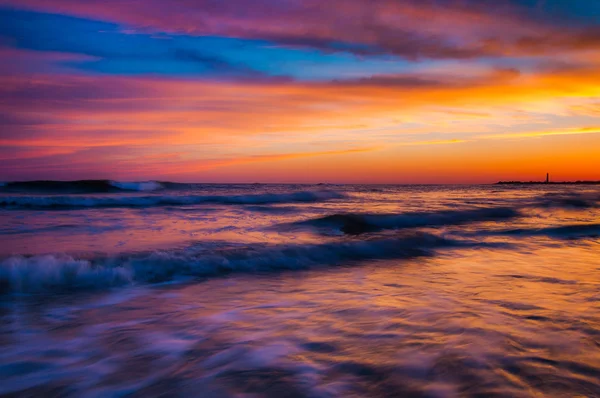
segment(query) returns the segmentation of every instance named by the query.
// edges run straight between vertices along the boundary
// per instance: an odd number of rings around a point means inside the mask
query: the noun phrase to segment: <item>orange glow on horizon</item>
[[[0,69],[0,119],[4,132],[0,136],[0,180],[105,178],[114,179],[170,179],[178,181],[285,182],[367,182],[388,183],[417,182],[493,182],[499,180],[539,179],[549,170],[560,180],[600,180],[600,58],[591,29],[558,28],[544,18],[531,18],[517,6],[498,6],[492,14],[485,6],[465,7],[459,0],[443,6],[383,0],[375,8],[361,0],[337,1],[322,6],[322,16],[310,12],[312,0],[303,1],[301,10],[281,10],[280,20],[267,24],[259,12],[251,22],[225,8],[214,8],[210,24],[194,26],[194,15],[165,9],[163,3],[151,0],[143,11],[132,12],[130,3],[64,0],[51,1],[27,0],[17,6],[33,12],[64,13],[71,18],[92,18],[119,26],[116,35],[144,36],[145,32],[184,35],[190,40],[210,34],[238,40],[274,40],[266,47],[299,52],[300,65],[315,58],[340,57],[341,50],[326,51],[327,39],[365,46],[377,44],[388,57],[397,56],[398,70],[369,73],[366,61],[376,59],[373,67],[387,69],[392,61],[367,52],[336,59],[341,69],[344,61],[355,67],[338,79],[279,79],[253,71],[249,78],[229,79],[145,74],[93,73],[76,69],[77,64],[87,65],[107,61],[90,50],[78,53],[14,48],[3,42],[0,55],[8,61]],[[431,43],[395,42],[385,34],[400,22],[413,34],[450,35],[462,47],[439,47]],[[371,29],[334,19],[341,8],[356,17],[370,9],[374,24]],[[193,60],[216,63],[216,69],[228,67],[208,57]],[[161,12],[170,12],[170,19],[156,19]],[[13,0],[0,0],[0,4],[16,6]],[[331,26],[322,24],[324,16],[332,18]],[[46,67],[31,71],[28,67],[39,64]]]

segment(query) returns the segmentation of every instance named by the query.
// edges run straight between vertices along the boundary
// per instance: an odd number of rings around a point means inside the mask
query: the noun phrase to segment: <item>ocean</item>
[[[0,187],[0,396],[112,397],[163,396],[200,397],[600,397],[600,185],[474,185],[470,186],[194,184],[158,182],[83,181],[6,183]]]

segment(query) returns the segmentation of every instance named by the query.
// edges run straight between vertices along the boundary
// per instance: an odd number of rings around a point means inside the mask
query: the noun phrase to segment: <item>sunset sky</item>
[[[549,171],[555,180],[600,180],[600,0],[61,0],[0,0],[0,180],[63,179],[165,180],[191,182],[472,183],[517,179],[542,180]]]

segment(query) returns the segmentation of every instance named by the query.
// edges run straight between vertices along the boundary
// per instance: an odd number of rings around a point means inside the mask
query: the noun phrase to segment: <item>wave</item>
[[[495,208],[483,208],[467,210],[445,211],[422,213],[382,214],[362,214],[354,213],[336,214],[306,221],[298,222],[294,225],[307,225],[318,228],[335,228],[346,234],[355,235],[389,229],[397,229],[465,224],[465,223],[487,221],[504,220],[517,217],[521,214],[516,209],[508,207],[497,207]]]
[[[549,193],[540,197],[536,202],[538,207],[551,208],[574,209],[588,209],[600,207],[600,196],[596,193]]]
[[[174,251],[162,251],[124,256],[89,259],[77,258],[62,254],[27,257],[19,256],[10,257],[0,262],[0,293],[37,293],[100,289],[135,284],[159,283],[190,278],[202,278],[240,272],[247,273],[307,269],[319,266],[346,264],[350,261],[393,258],[408,258],[433,254],[433,249],[466,245],[470,243],[442,238],[431,234],[421,233],[392,239],[335,242],[320,244],[288,245],[257,245],[241,248],[237,246],[211,248],[206,246]]]
[[[125,191],[153,191],[167,188],[163,183],[155,181],[131,182],[122,182],[107,180],[93,180],[61,181],[39,180],[37,181],[11,182],[7,182],[0,184],[0,189],[5,192],[34,193],[70,193],[74,194],[83,193],[113,193]],[[174,183],[168,183],[170,188],[175,188],[180,184]]]
[[[507,235],[530,236],[546,236],[554,238],[565,239],[590,238],[595,238],[600,237],[600,224],[576,224],[572,225],[566,225],[557,227],[535,228],[522,228],[498,231],[494,231],[486,233],[488,235]]]
[[[60,196],[53,195],[47,196],[0,196],[0,207],[11,209],[63,209],[123,207],[145,207],[179,205],[193,205],[206,203],[219,204],[249,204],[254,205],[284,203],[315,202],[346,198],[343,194],[333,191],[301,191],[289,193],[272,193],[245,195],[164,195],[130,196]]]
[[[136,182],[124,182],[110,181],[109,184],[119,189],[127,191],[153,191],[158,190],[164,188],[162,184],[158,182],[154,181]]]

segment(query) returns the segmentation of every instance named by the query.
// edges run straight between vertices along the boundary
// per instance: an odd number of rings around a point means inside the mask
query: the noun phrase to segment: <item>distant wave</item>
[[[432,254],[433,249],[464,245],[468,243],[445,239],[434,235],[422,233],[395,239],[351,241],[317,244],[291,245],[257,245],[244,248],[234,247],[218,249],[197,248],[175,251],[162,251],[110,258],[81,259],[59,254],[28,257],[14,256],[0,261],[0,292],[6,293],[17,292],[26,293],[55,292],[98,289],[141,283],[158,283],[188,278],[199,278],[238,272],[246,273],[306,269],[318,266],[345,264],[349,261],[392,258],[407,258]]]
[[[296,223],[296,225],[306,225],[317,228],[335,228],[347,234],[353,235],[389,229],[397,229],[436,226],[455,225],[473,222],[503,220],[514,218],[520,215],[518,211],[509,207],[498,207],[494,208],[485,208],[466,210],[413,213],[389,214],[364,214],[356,213],[336,214],[324,217]]]
[[[138,182],[124,182],[110,181],[109,184],[119,189],[129,191],[153,191],[158,190],[164,188],[162,184],[158,182],[154,181]]]
[[[587,209],[600,207],[600,195],[597,193],[548,193],[538,198],[536,202],[536,206],[550,208],[577,209]]]
[[[226,204],[264,204],[310,202],[315,202],[345,198],[343,194],[333,191],[302,191],[289,193],[274,193],[239,195],[176,195],[118,196],[58,196],[54,195],[44,196],[0,196],[0,207],[11,209],[65,209],[103,207],[144,207],[178,205],[192,205],[205,203]]]
[[[562,239],[593,238],[600,237],[600,224],[576,224],[572,225],[565,225],[556,227],[534,228],[522,228],[497,231],[492,231],[483,233],[487,235],[507,235],[530,236],[545,236]]]
[[[28,193],[62,193],[67,194],[71,193],[75,194],[82,193],[108,193],[126,191],[153,191],[167,188],[162,183],[155,181],[131,182],[122,182],[107,180],[90,180],[68,181],[47,181],[41,180],[39,181],[9,182],[0,184],[0,189],[5,192]],[[168,183],[171,188],[176,187],[177,183]]]

